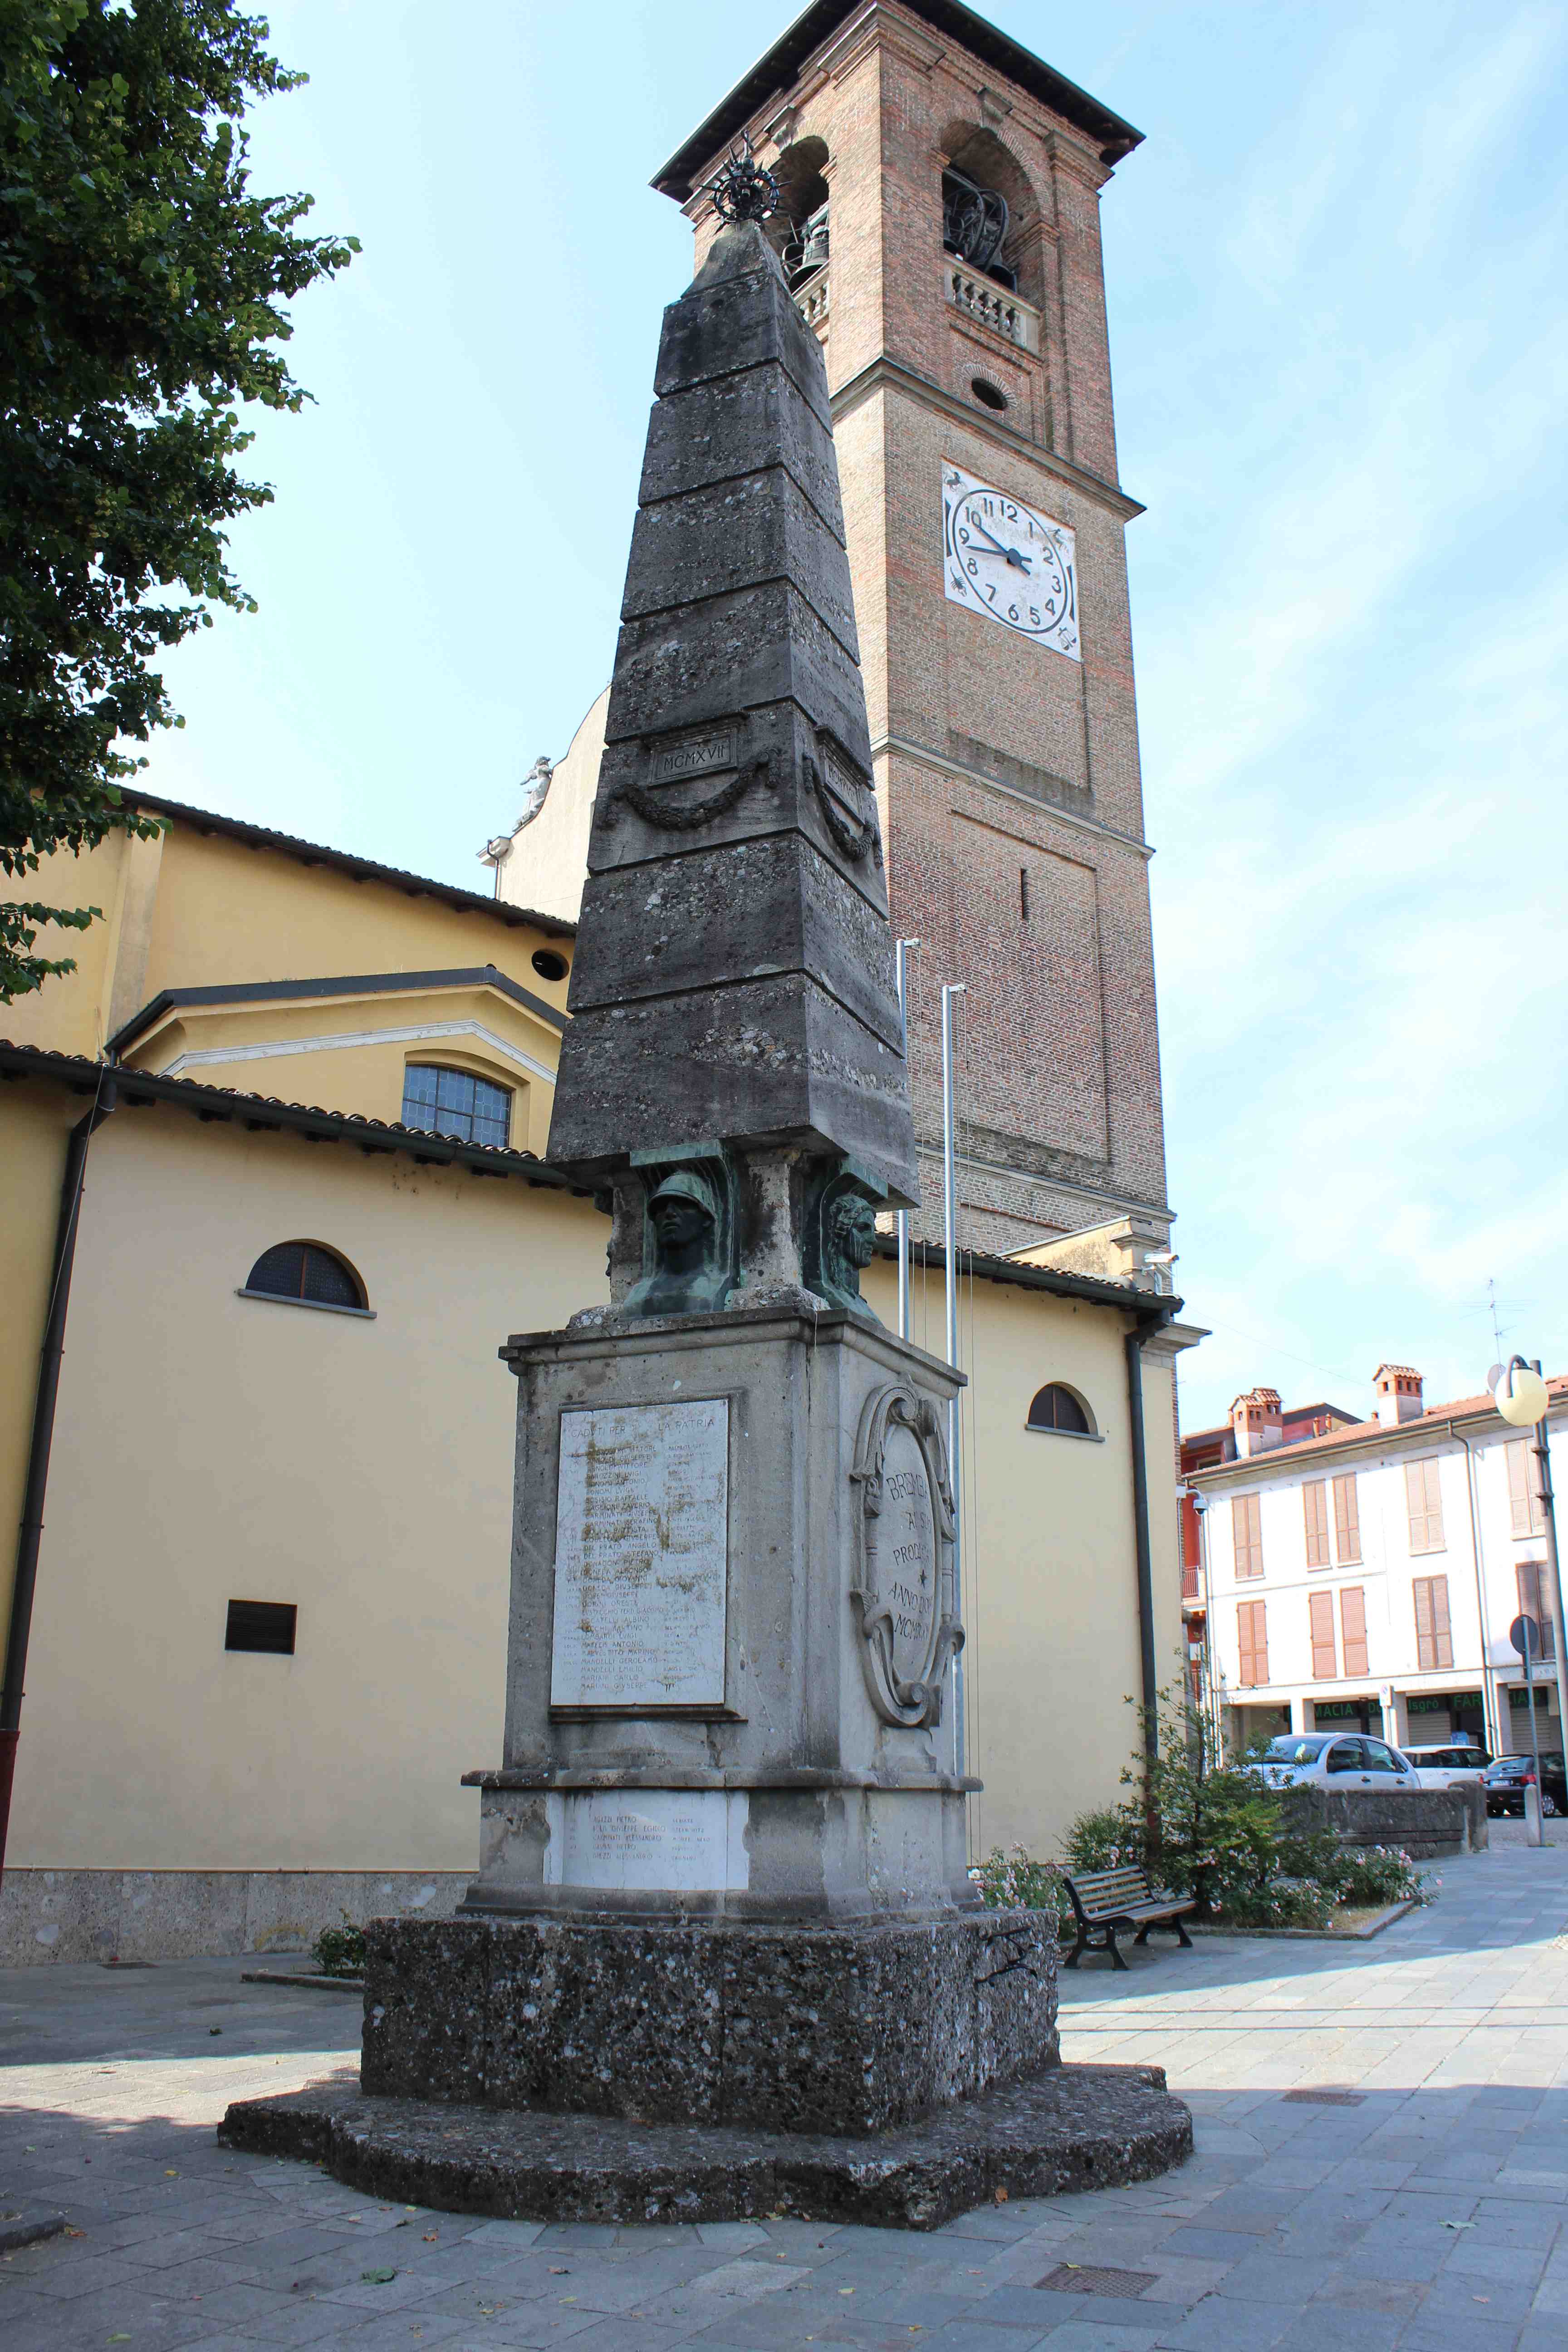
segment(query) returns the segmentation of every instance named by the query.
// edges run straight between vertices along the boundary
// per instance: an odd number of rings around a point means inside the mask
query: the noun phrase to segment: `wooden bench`
[[[1194,1899],[1152,1889],[1144,1871],[1135,1866],[1092,1873],[1063,1874],[1077,1924],[1077,1942],[1065,1965],[1072,1969],[1085,1951],[1109,1951],[1115,1969],[1125,1969],[1127,1965],[1115,1943],[1118,1931],[1130,1932],[1136,1928],[1135,1943],[1142,1947],[1152,1927],[1173,1927],[1184,1949],[1192,1947],[1182,1918],[1195,1907]]]

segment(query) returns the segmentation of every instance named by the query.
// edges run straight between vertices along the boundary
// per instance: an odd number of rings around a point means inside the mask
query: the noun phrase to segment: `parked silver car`
[[[1398,1751],[1379,1739],[1360,1734],[1316,1732],[1277,1736],[1249,1766],[1273,1788],[1302,1784],[1342,1788],[1415,1790],[1421,1785],[1415,1767]]]

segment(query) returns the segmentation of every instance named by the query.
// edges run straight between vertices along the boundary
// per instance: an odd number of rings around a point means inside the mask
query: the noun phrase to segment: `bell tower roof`
[[[814,0],[652,178],[652,187],[683,205],[690,196],[702,171],[775,92],[789,89],[814,51],[856,16],[875,14],[880,0]],[[948,37],[1097,142],[1101,161],[1112,165],[1142,142],[1143,133],[957,0],[898,0],[903,10]]]

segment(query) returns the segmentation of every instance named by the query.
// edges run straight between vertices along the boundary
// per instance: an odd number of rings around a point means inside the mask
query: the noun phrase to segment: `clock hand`
[[[992,534],[975,518],[971,518],[974,527],[986,538],[998,551],[1003,552],[1009,563],[1027,573],[1028,564],[1016,550],[1007,547]]]

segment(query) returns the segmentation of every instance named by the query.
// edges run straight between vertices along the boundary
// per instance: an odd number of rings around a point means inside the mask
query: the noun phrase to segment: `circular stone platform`
[[[1058,2065],[1027,2082],[945,2108],[919,2124],[857,2138],[640,2123],[586,2116],[439,2104],[364,2095],[348,2071],[294,2094],[231,2104],[218,2131],[226,2147],[319,2163],[343,2184],[400,2202],[510,2219],[621,2223],[721,2221],[781,2215],[928,2230],[995,2198],[1047,2195],[1148,2179],[1184,2161],[1194,2148],[1191,2114],[1167,2092],[1162,2068]]]

